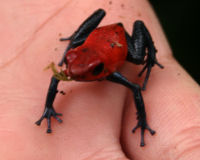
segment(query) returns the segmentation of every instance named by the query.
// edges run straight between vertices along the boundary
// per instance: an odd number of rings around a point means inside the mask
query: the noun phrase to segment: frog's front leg
[[[59,80],[54,77],[52,77],[51,80],[47,95],[46,102],[43,114],[39,120],[35,122],[38,125],[40,125],[43,119],[46,118],[47,120],[47,124],[48,128],[47,129],[47,133],[51,133],[52,132],[51,127],[51,117],[53,117],[59,121],[57,122],[60,122],[61,124],[62,120],[57,116],[61,116],[63,114],[57,113],[56,112],[53,107],[53,103],[55,99],[57,92],[58,92],[57,87],[60,80]]]
[[[117,72],[115,72],[113,73],[107,77],[107,80],[117,83],[121,84],[129,88],[133,93],[135,101],[137,112],[137,118],[138,122],[135,128],[133,128],[132,132],[134,133],[137,128],[141,128],[141,141],[140,146],[144,146],[145,145],[144,138],[144,133],[146,129],[153,135],[155,134],[155,131],[150,128],[148,124],[146,119],[146,115],[145,108],[140,86],[129,81],[123,76],[119,73]]]

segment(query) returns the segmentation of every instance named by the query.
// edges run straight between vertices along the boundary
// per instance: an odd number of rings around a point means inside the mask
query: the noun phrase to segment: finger
[[[198,159],[199,155],[199,142],[200,136],[199,132],[200,122],[200,94],[199,87],[177,62],[170,55],[171,51],[165,39],[154,14],[148,4],[145,8],[144,19],[149,25],[149,29],[155,42],[156,47],[158,50],[158,61],[166,67],[162,70],[155,67],[152,72],[147,86],[147,90],[143,92],[147,115],[148,123],[152,129],[156,130],[156,134],[152,136],[147,132],[145,132],[145,139],[146,145],[143,149],[139,147],[140,141],[140,130],[137,130],[135,135],[131,133],[132,128],[136,125],[136,112],[134,102],[132,99],[132,95],[130,95],[127,101],[127,106],[125,111],[123,123],[122,142],[123,149],[130,159],[194,159]],[[131,70],[130,65],[127,65],[130,69],[126,71],[127,76],[130,75],[129,78],[139,83],[139,79],[132,77]],[[144,5],[142,2],[137,5],[139,11]]]
[[[160,73],[153,74],[151,79],[157,79],[157,81],[149,83],[150,88],[143,92],[146,107],[147,119],[149,124],[152,129],[156,130],[156,134],[152,137],[147,131],[145,134],[145,139],[146,145],[144,149],[139,148],[140,138],[140,130],[137,130],[136,134],[133,135],[131,132],[136,123],[136,111],[134,107],[134,103],[131,95],[127,103],[127,107],[125,111],[124,118],[122,138],[124,149],[130,157],[134,157],[136,159],[141,159],[147,157],[150,159],[155,159],[159,157],[167,157],[171,156],[174,159],[179,156],[185,156],[188,154],[196,153],[195,150],[198,150],[199,142],[198,144],[199,134],[200,115],[199,104],[200,100],[199,95],[200,95],[198,86],[189,76],[175,61],[171,60],[171,62],[167,64],[164,71]]]

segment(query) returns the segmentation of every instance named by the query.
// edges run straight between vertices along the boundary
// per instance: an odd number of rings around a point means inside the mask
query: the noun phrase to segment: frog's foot
[[[49,133],[51,133],[52,132],[51,127],[51,117],[54,117],[57,121],[61,123],[63,121],[59,118],[58,117],[58,116],[62,116],[62,114],[58,113],[56,113],[53,107],[46,107],[43,114],[39,120],[35,122],[36,125],[40,125],[43,119],[46,118],[47,120],[47,127],[48,127],[46,132]]]
[[[137,124],[135,128],[134,127],[132,131],[134,134],[137,128],[141,128],[141,141],[140,145],[141,147],[145,146],[144,137],[144,133],[146,129],[152,134],[150,135],[154,135],[156,132],[149,127],[146,121],[147,120],[139,119]]]

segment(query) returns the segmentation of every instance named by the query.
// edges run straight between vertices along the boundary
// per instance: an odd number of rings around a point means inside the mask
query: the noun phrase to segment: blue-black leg
[[[96,11],[82,23],[78,29],[70,36],[66,38],[61,38],[60,41],[70,40],[70,42],[64,53],[64,54],[59,64],[57,65],[62,66],[63,64],[65,59],[66,53],[67,53],[69,49],[74,48],[81,45],[92,31],[96,28],[101,21],[105,15],[105,11],[103,9],[99,9]]]
[[[147,71],[143,85],[142,89],[145,90],[147,82],[149,78],[150,73],[152,68],[155,64],[159,66],[161,68],[163,68],[164,67],[160,64],[158,62],[156,58],[156,53],[157,51],[152,40],[151,36],[149,32],[142,21],[137,21],[134,23],[132,36],[131,36],[127,33],[126,32],[126,37],[128,45],[128,50],[127,61],[137,64],[144,64],[144,68],[142,70],[139,74],[140,77],[144,71],[147,70]]]
[[[137,118],[138,122],[135,128],[133,128],[132,132],[134,133],[136,129],[140,127],[141,129],[141,141],[140,146],[144,146],[145,145],[144,140],[144,133],[146,129],[151,133],[151,135],[155,134],[155,131],[150,128],[147,123],[146,116],[145,108],[140,86],[129,81],[123,76],[119,73],[117,72],[115,72],[113,73],[107,77],[107,80],[117,83],[121,84],[129,88],[133,93],[135,101],[137,112]]]
[[[40,125],[43,119],[46,118],[47,120],[47,124],[48,128],[47,129],[47,133],[51,133],[52,132],[51,127],[51,117],[54,117],[57,121],[61,123],[63,121],[57,116],[61,116],[63,114],[57,113],[56,112],[53,107],[53,103],[55,99],[56,95],[58,91],[57,88],[59,81],[59,80],[54,77],[52,77],[51,80],[46,100],[45,108],[43,114],[39,120],[35,122],[38,125]]]

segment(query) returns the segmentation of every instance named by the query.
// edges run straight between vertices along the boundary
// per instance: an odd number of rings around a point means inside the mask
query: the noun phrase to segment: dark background
[[[166,34],[169,42],[172,48],[174,55],[179,62],[189,73],[200,85],[200,58],[199,45],[200,47],[199,41],[200,43],[199,38],[197,35],[198,30],[200,29],[197,25],[200,18],[199,9],[200,11],[200,5],[197,4],[198,2],[194,0],[169,1],[154,0],[150,0],[151,3],[158,16]]]

